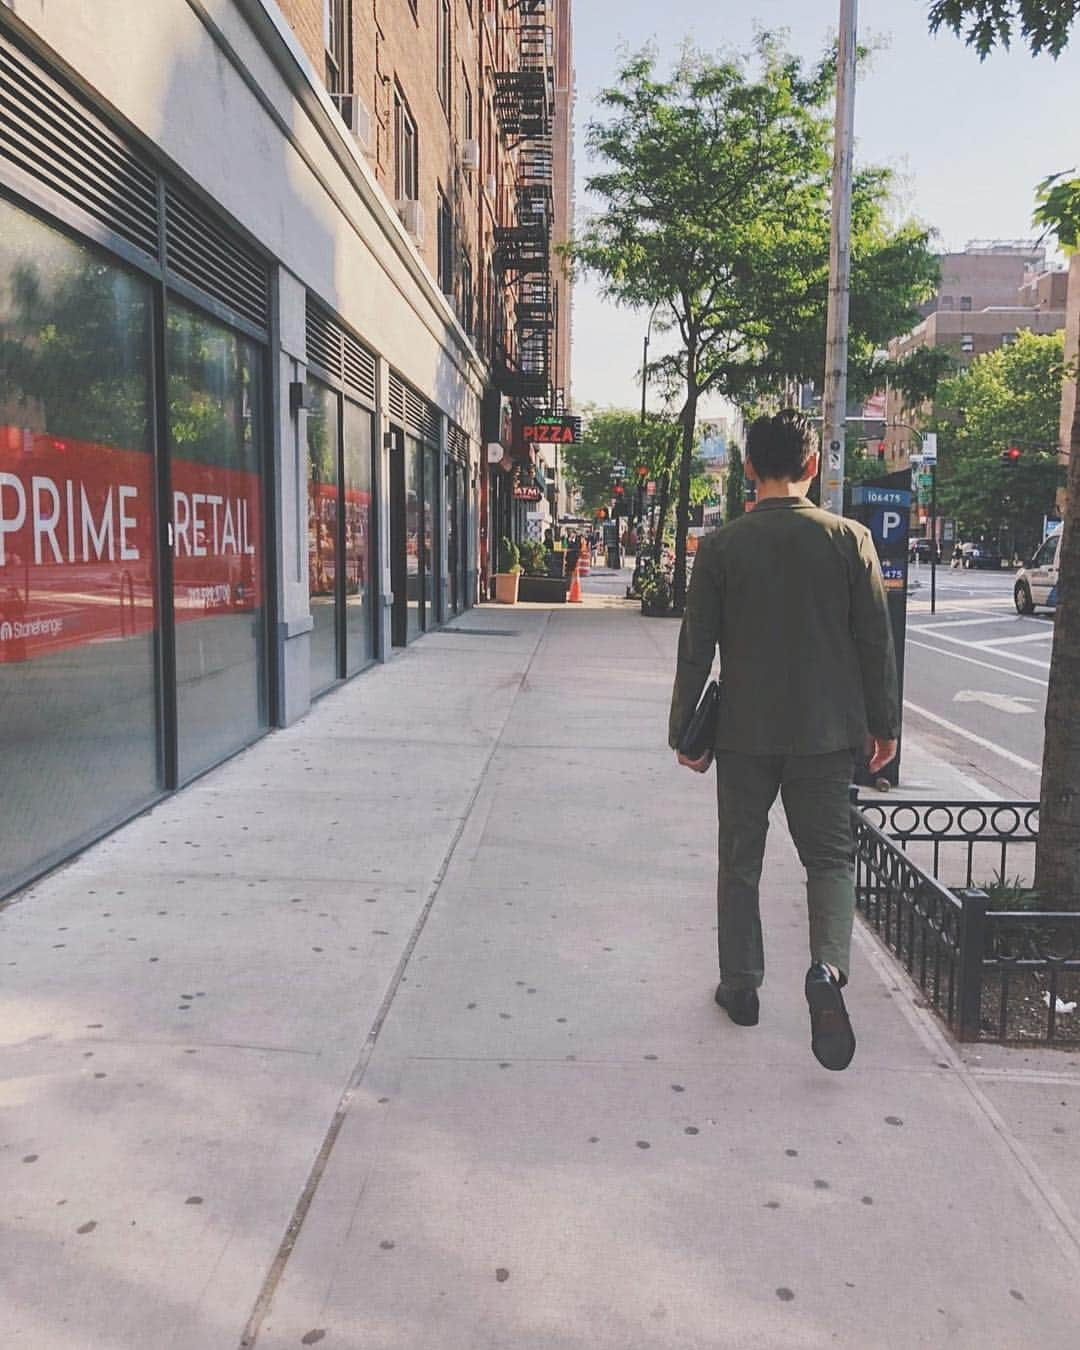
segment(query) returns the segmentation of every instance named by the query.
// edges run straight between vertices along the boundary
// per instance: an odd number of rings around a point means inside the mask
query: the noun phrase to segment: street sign
[[[923,436],[922,454],[922,458],[925,463],[931,465],[936,465],[938,456],[937,445],[937,433],[928,433]]]

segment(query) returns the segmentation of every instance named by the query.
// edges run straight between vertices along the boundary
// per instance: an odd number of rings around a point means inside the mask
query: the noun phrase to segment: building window
[[[950,296],[941,296],[939,299],[939,309],[943,311],[952,311],[954,308],[954,297]]]
[[[974,339],[972,334],[962,334],[960,341],[960,351],[965,354],[970,354],[974,352]]]
[[[462,249],[460,268],[461,283],[460,300],[460,317],[462,325],[468,335],[472,336],[474,329],[475,317],[473,272],[471,263],[466,251]]]
[[[475,138],[473,100],[472,92],[467,79],[463,74],[462,78],[463,98],[463,126],[462,133],[463,139],[467,141]]]
[[[453,291],[453,228],[451,210],[448,200],[440,189],[438,194],[437,249],[438,284],[444,294],[450,295]]]
[[[437,17],[437,90],[442,107],[448,116],[451,107],[452,33],[450,0],[435,0]]]
[[[960,310],[963,312],[970,312],[972,309],[972,296],[960,296]]]
[[[395,197],[397,201],[418,200],[418,139],[416,125],[408,109],[400,89],[395,89],[394,102],[395,168]]]
[[[1010,332],[1002,335],[1002,346],[1010,346],[1015,344],[1017,340],[1017,332]]]
[[[347,65],[347,29],[346,0],[324,0],[324,40],[326,67],[326,85],[330,95],[341,95],[350,92]]]

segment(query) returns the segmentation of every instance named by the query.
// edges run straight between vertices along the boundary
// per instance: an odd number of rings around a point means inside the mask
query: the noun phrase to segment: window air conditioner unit
[[[371,146],[371,114],[363,100],[357,94],[333,94],[332,98],[346,126],[365,155],[370,154]]]
[[[495,174],[488,174],[485,180],[485,189],[489,197],[494,199],[497,191],[497,180]]]
[[[471,173],[478,172],[480,165],[480,145],[478,139],[470,139],[465,141],[462,147],[461,159],[462,169],[466,172]]]
[[[422,243],[424,235],[424,219],[422,206],[418,199],[404,199],[397,203],[398,213],[407,232],[413,239],[416,244]]]

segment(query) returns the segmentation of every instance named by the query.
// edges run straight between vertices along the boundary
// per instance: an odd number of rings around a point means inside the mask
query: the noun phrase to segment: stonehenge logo
[[[6,621],[0,624],[0,642],[6,642],[11,640],[13,636],[13,629],[10,623]]]

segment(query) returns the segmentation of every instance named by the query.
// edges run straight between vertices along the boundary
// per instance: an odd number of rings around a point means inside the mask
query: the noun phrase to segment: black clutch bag
[[[708,685],[678,745],[679,754],[696,762],[715,749],[721,692],[719,682],[714,679]]]

